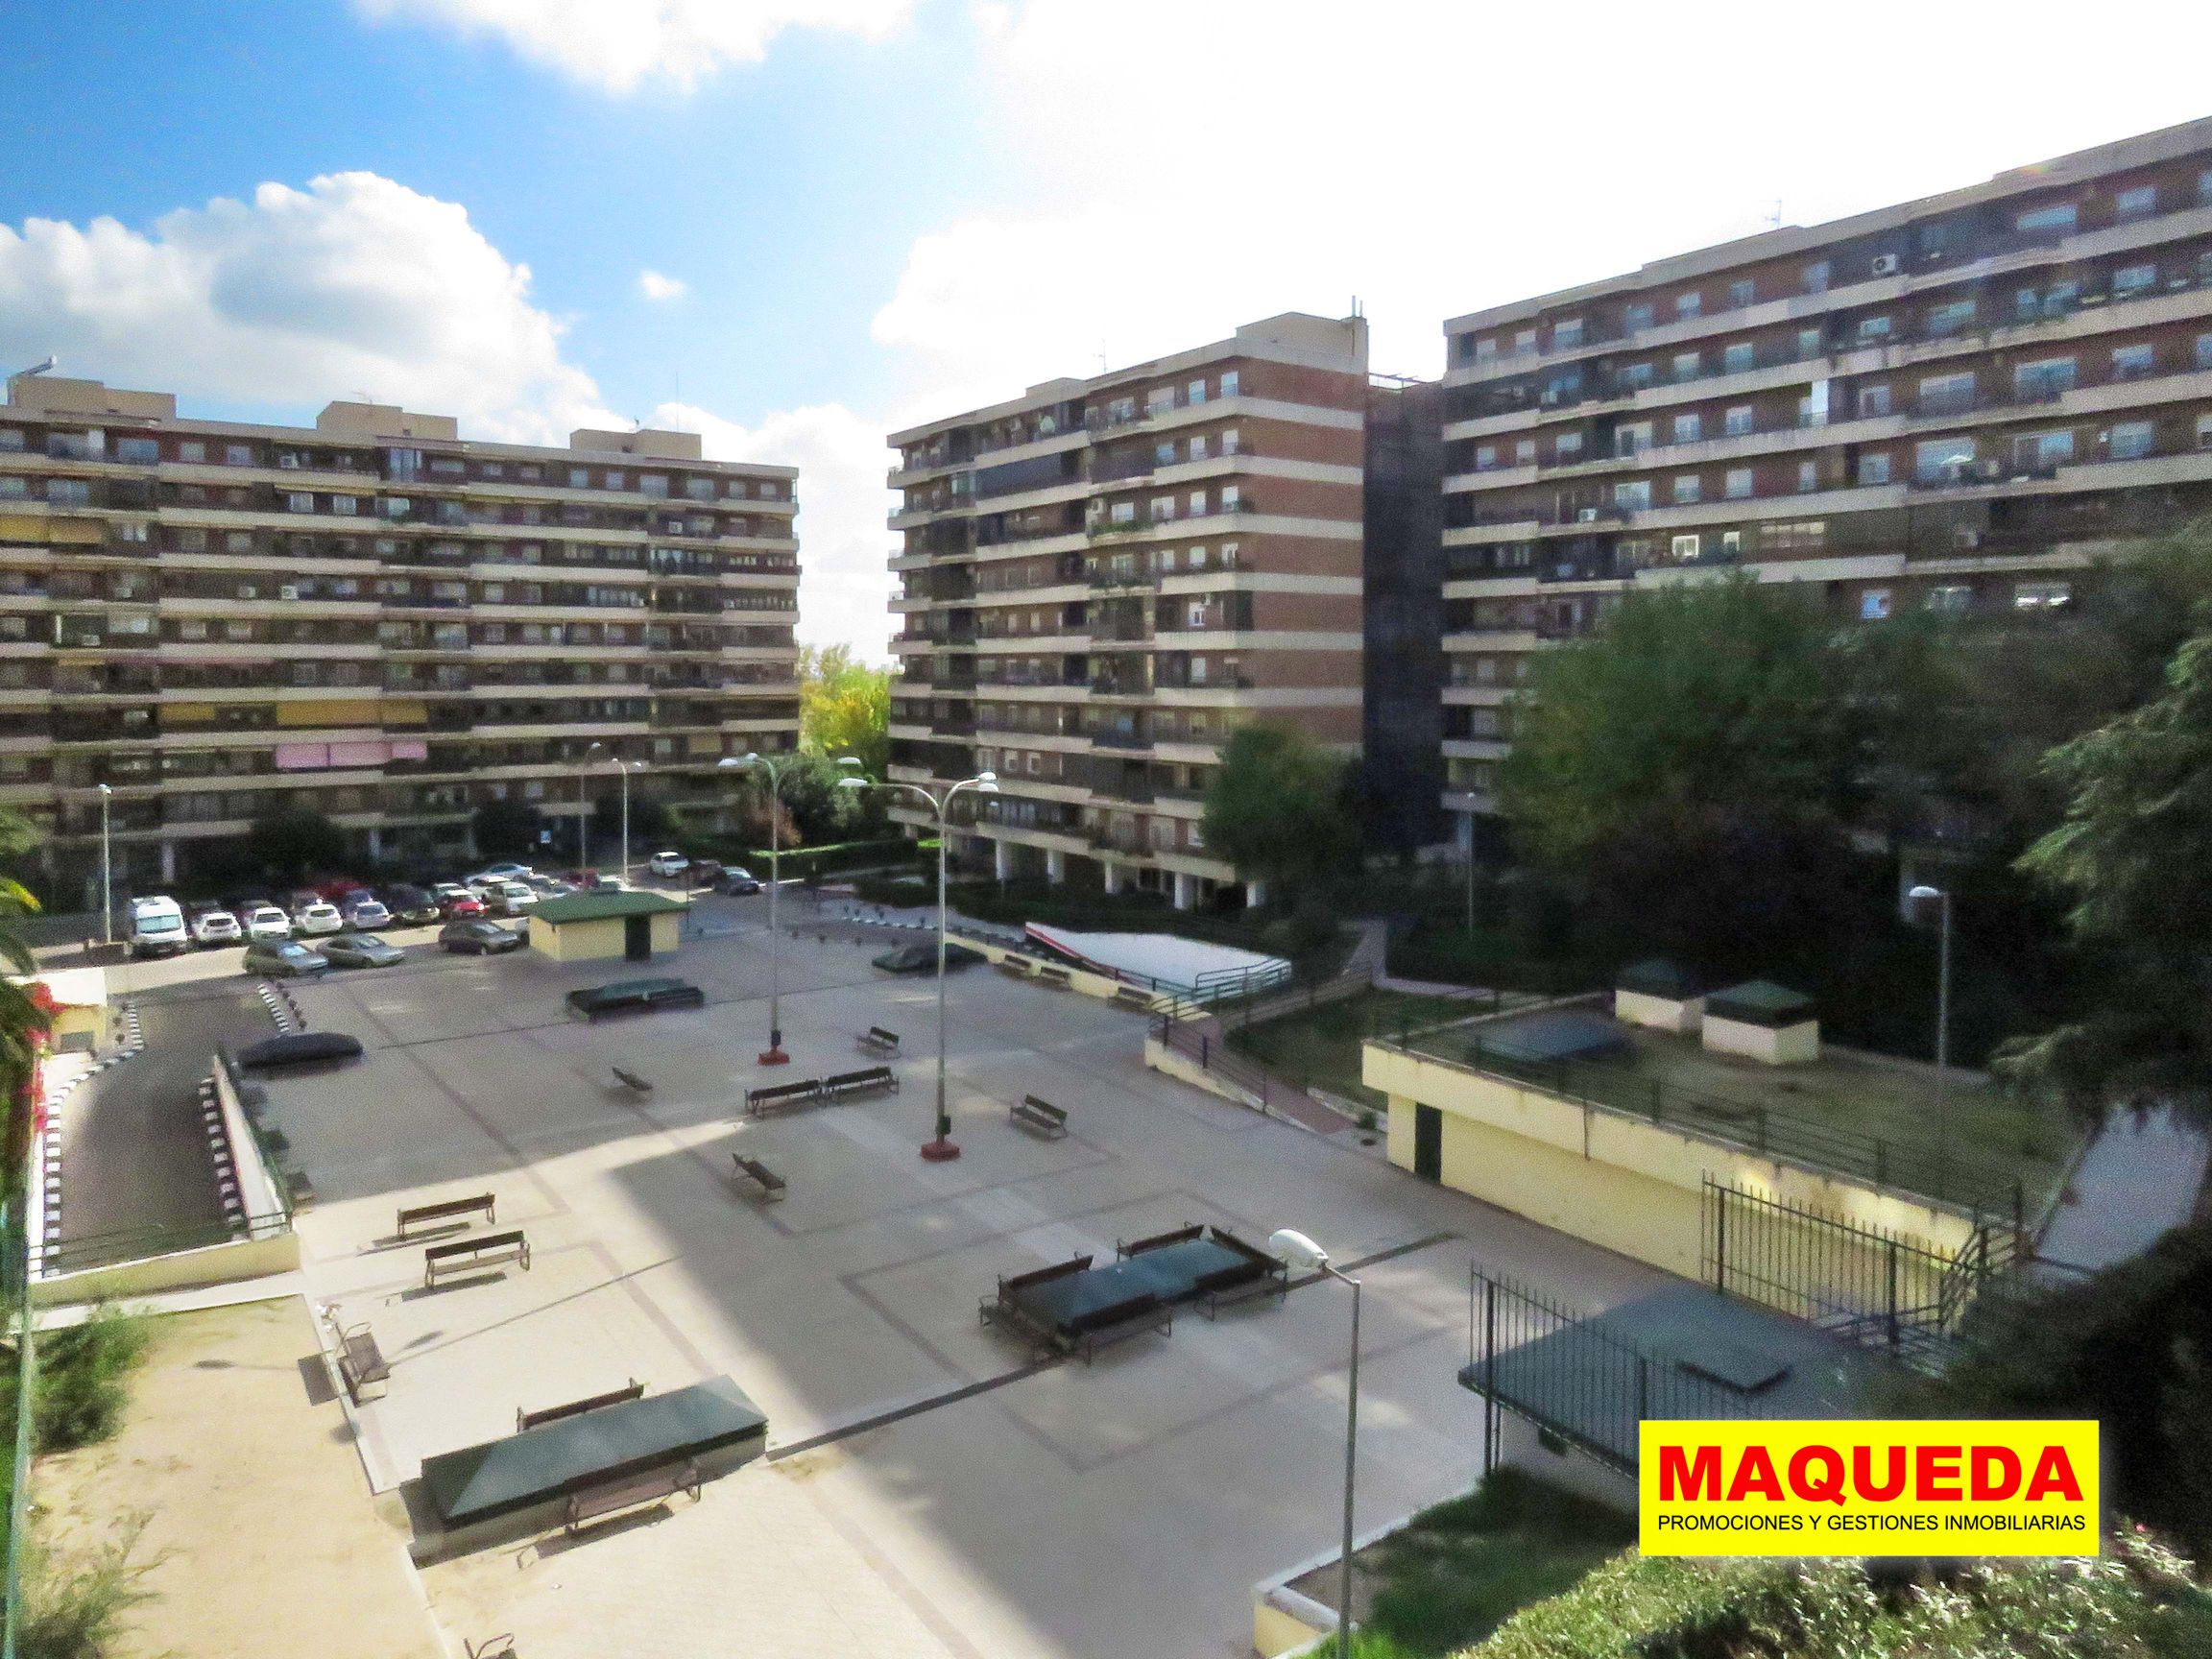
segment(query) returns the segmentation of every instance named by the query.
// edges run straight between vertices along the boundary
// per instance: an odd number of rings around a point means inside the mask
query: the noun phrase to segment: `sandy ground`
[[[137,1378],[125,1429],[108,1444],[40,1460],[34,1475],[34,1502],[62,1520],[53,1534],[63,1546],[108,1535],[144,1516],[138,1558],[154,1563],[144,1584],[159,1598],[140,1610],[115,1659],[266,1659],[277,1653],[314,1654],[321,1659],[444,1659],[445,1653],[397,1529],[381,1520],[365,1490],[347,1421],[329,1387],[306,1305],[298,1297],[158,1318],[154,1348]]]

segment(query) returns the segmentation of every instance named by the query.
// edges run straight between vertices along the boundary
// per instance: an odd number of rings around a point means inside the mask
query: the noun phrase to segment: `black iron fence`
[[[1263,1113],[1269,1110],[1270,1093],[1281,1098],[1286,1086],[1271,1078],[1264,1069],[1230,1048],[1213,1021],[1195,1022],[1167,1012],[1154,1016],[1152,1035],[1166,1047],[1252,1098]]]
[[[1702,1188],[1701,1276],[1718,1290],[1763,1304],[1928,1368],[1937,1367],[1965,1310],[1993,1281],[2009,1274],[2023,1254],[2022,1232],[2014,1217],[1977,1220],[1966,1241],[1954,1255],[1917,1238],[1736,1187],[1707,1176]]]
[[[1771,1416],[1788,1407],[1689,1371],[1675,1360],[1604,1328],[1599,1318],[1484,1271],[1478,1263],[1470,1268],[1468,1361],[1459,1381],[1484,1400],[1484,1469],[1495,1468],[1500,1453],[1501,1411],[1507,1410],[1610,1467],[1632,1477],[1639,1461],[1639,1425],[1647,1418],[1695,1420]]]
[[[34,1278],[46,1278],[98,1267],[118,1265],[188,1251],[278,1236],[291,1229],[291,1217],[282,1212],[188,1226],[157,1226],[121,1230],[47,1242],[33,1242],[29,1250]]]

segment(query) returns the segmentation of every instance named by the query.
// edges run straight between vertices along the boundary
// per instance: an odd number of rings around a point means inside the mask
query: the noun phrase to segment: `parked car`
[[[351,895],[369,891],[364,883],[354,878],[343,877],[314,878],[309,884],[316,896],[337,905],[343,910],[347,905]]]
[[[685,855],[671,850],[656,853],[648,862],[648,868],[653,875],[666,878],[682,876],[689,866],[690,861]]]
[[[296,917],[304,909],[317,903],[327,902],[320,891],[310,886],[289,890],[278,902]]]
[[[437,939],[441,949],[453,953],[498,953],[521,948],[525,942],[522,934],[485,920],[466,919],[448,922],[441,929]]]
[[[641,978],[573,991],[565,998],[570,1010],[591,1020],[609,1013],[648,1011],[668,1007],[703,1007],[704,992],[697,986],[677,978]]]
[[[443,913],[439,900],[433,893],[421,887],[404,884],[393,884],[384,889],[383,901],[393,919],[402,925],[427,925],[441,921]]]
[[[199,911],[190,917],[188,926],[195,944],[205,947],[235,944],[243,938],[243,930],[236,916],[225,909],[207,908]]]
[[[709,859],[692,860],[685,875],[689,884],[695,888],[713,888],[724,873],[724,867],[719,861]]]
[[[318,900],[295,909],[293,913],[295,931],[304,937],[328,935],[344,930],[345,919],[336,906],[325,901]]]
[[[724,870],[715,890],[733,896],[749,896],[760,894],[763,884],[742,866],[731,866]]]
[[[183,951],[189,949],[192,942],[181,908],[172,897],[155,896],[132,901],[129,911],[128,941],[133,956],[156,957]]]
[[[533,888],[519,881],[497,884],[487,890],[484,905],[489,913],[510,917],[523,916],[538,903],[540,896]]]
[[[358,930],[371,930],[390,925],[394,919],[388,907],[372,894],[363,892],[352,897],[341,909],[348,929]]]
[[[329,961],[317,951],[292,940],[250,943],[244,954],[244,968],[247,973],[284,977],[293,977],[327,972]]]
[[[241,917],[247,939],[252,943],[282,942],[291,938],[293,930],[292,919],[274,903],[262,902],[246,908]]]
[[[895,974],[934,974],[938,950],[935,944],[916,943],[899,947],[872,959],[875,967]],[[949,974],[985,960],[981,952],[961,945],[949,943],[946,947],[946,967]]]
[[[620,877],[594,872],[583,872],[577,879],[576,885],[581,891],[595,892],[617,892],[631,890]]]
[[[405,950],[370,932],[346,932],[327,939],[320,947],[321,952],[332,968],[373,968],[396,965],[405,959]]]
[[[487,884],[507,882],[525,878],[533,873],[531,866],[511,862],[503,862],[494,864],[463,878],[461,884],[472,888]]]
[[[483,902],[477,895],[459,883],[440,883],[432,890],[441,917],[446,920],[480,917],[484,914]]]
[[[234,1057],[239,1069],[253,1070],[268,1070],[293,1066],[322,1064],[359,1058],[364,1050],[359,1039],[341,1033],[317,1030],[289,1033],[267,1039],[238,1051]]]

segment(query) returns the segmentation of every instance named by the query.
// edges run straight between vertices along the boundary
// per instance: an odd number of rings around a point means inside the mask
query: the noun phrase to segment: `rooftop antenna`
[[[1783,200],[1777,197],[1767,217],[1768,228],[1778,229],[1783,226]]]
[[[17,380],[29,378],[54,370],[58,365],[58,359],[50,354],[41,362],[8,376],[7,385],[11,389]],[[12,390],[8,401],[12,401]]]

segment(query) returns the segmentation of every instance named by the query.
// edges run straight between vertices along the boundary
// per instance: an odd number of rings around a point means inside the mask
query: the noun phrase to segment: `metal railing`
[[[1153,1036],[1171,1051],[1196,1063],[1204,1070],[1252,1098],[1262,1114],[1269,1110],[1272,1096],[1280,1099],[1285,1088],[1262,1067],[1231,1049],[1219,1032],[1190,1023],[1191,1017],[1203,1009],[1211,998],[1193,996],[1178,999],[1175,1012],[1166,1012],[1153,1016]],[[1236,994],[1226,990],[1219,993],[1223,1000]]]
[[[291,1229],[291,1216],[280,1212],[246,1217],[238,1221],[220,1220],[181,1227],[158,1226],[120,1230],[52,1242],[33,1242],[29,1250],[33,1277],[47,1278],[91,1268],[117,1265],[185,1251],[278,1236]]]

